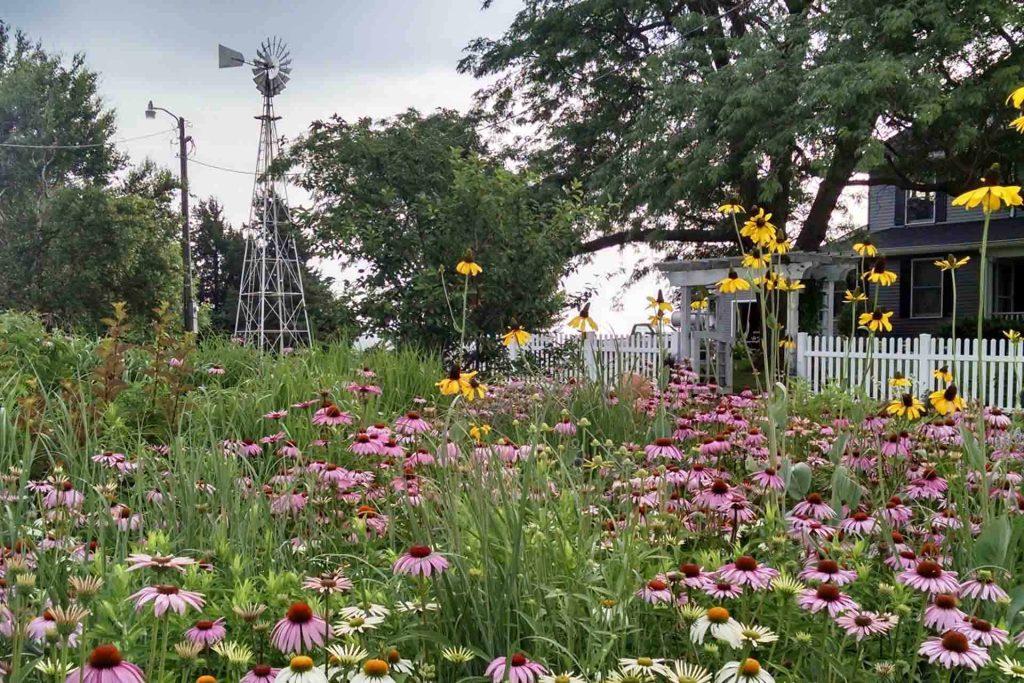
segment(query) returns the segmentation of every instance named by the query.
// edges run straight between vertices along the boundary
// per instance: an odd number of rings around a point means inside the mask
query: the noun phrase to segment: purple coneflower
[[[833,619],[844,611],[858,609],[859,605],[851,598],[840,591],[839,587],[831,583],[822,583],[815,589],[803,590],[798,599],[798,605],[814,614],[825,609]]]
[[[184,614],[188,606],[198,610],[202,609],[205,603],[203,596],[199,593],[183,590],[176,586],[172,585],[157,584],[152,586],[147,586],[129,597],[135,602],[136,611],[141,611],[145,604],[152,602],[154,606],[154,613],[155,617],[161,617],[169,610],[173,611],[180,615]]]
[[[682,576],[682,581],[688,588],[703,588],[707,582],[713,580],[713,573],[705,572],[702,567],[694,563],[684,563],[680,565],[679,570]]]
[[[677,460],[682,458],[682,454],[674,444],[674,439],[661,437],[654,440],[655,442],[644,447],[644,451],[649,459],[666,458],[666,459]]]
[[[222,640],[226,637],[226,630],[223,617],[215,620],[200,620],[196,622],[194,626],[185,632],[186,638],[190,641],[208,647]]]
[[[336,404],[329,403],[316,411],[311,421],[315,425],[331,426],[346,425],[353,423],[353,417],[348,413],[341,410]]]
[[[128,555],[127,561],[130,565],[127,571],[134,571],[145,568],[157,570],[175,570],[183,574],[187,567],[192,565],[196,562],[192,558],[175,556],[165,556],[156,554],[152,555],[140,553]]]
[[[974,617],[971,617],[962,621],[955,629],[968,637],[972,642],[985,647],[1004,645],[1008,642],[1009,636],[1007,631],[996,627],[986,620]]]
[[[414,411],[409,411],[403,416],[397,419],[395,423],[395,428],[398,433],[411,436],[424,432],[429,431],[430,427],[429,423],[422,419],[419,413]]]
[[[960,595],[963,597],[968,597],[984,601],[998,602],[1008,600],[1009,597],[1006,591],[999,586],[991,575],[979,573],[978,577],[964,582],[961,586]]]
[[[666,580],[660,574],[659,576],[647,582],[641,589],[636,592],[636,596],[650,604],[669,603],[673,602],[673,595]]]
[[[859,609],[848,611],[835,618],[836,623],[845,630],[847,635],[853,637],[856,641],[860,641],[867,637],[884,634],[891,630],[896,624],[896,618],[890,615],[880,615],[874,612]]]
[[[274,683],[275,680],[280,670],[265,664],[258,664],[243,676],[239,683]]]
[[[857,577],[857,572],[853,570],[842,568],[836,561],[829,559],[823,559],[807,565],[804,570],[799,573],[798,578],[807,581],[830,582],[840,586],[853,582]]]
[[[561,419],[554,425],[553,430],[555,433],[561,436],[571,436],[577,433],[577,426],[571,422],[570,418],[567,416]]]
[[[66,679],[66,683],[144,683],[144,674],[136,665],[124,661],[120,652],[114,645],[106,644],[95,648],[84,665],[69,672]]]
[[[754,558],[749,555],[745,555],[737,558],[734,562],[727,564],[720,568],[716,574],[718,578],[741,585],[747,585],[756,590],[763,590],[767,588],[773,579],[779,576],[779,572],[772,568],[760,565]]]
[[[929,663],[937,662],[948,669],[958,666],[963,666],[973,671],[986,664],[990,658],[986,650],[971,642],[965,634],[951,630],[941,636],[928,638],[919,648],[919,654],[928,658]]]
[[[875,531],[877,527],[877,521],[866,512],[859,510],[848,517],[842,520],[840,524],[840,529],[847,533],[857,535],[869,535]]]
[[[781,490],[785,487],[784,481],[774,468],[766,468],[757,472],[751,476],[751,480],[762,489]]]
[[[897,576],[897,581],[918,590],[929,593],[947,593],[956,594],[959,590],[959,583],[955,572],[943,569],[938,563],[931,560],[923,560],[918,562],[914,568],[905,570]]]
[[[444,572],[449,566],[447,560],[441,555],[434,552],[430,546],[419,545],[413,546],[394,563],[393,570],[396,574],[419,575],[426,577]]]
[[[534,683],[539,677],[547,674],[547,670],[541,665],[528,659],[523,653],[517,653],[509,657],[498,657],[491,661],[485,671],[485,676],[489,676],[494,683],[502,683],[505,679],[507,674],[509,683]]]
[[[284,418],[288,415],[288,411],[283,409],[278,410],[273,410],[268,412],[263,415],[264,418],[270,420],[279,420]]]
[[[939,632],[944,632],[958,627],[967,616],[959,608],[959,601],[955,595],[946,593],[937,594],[933,601],[926,609],[923,616],[923,622],[926,627],[931,628]]]
[[[822,521],[829,520],[835,516],[835,512],[832,507],[825,503],[820,493],[812,492],[806,496],[804,500],[796,504],[791,513],[798,516],[807,516]]]
[[[287,611],[285,617],[278,621],[271,632],[272,644],[279,650],[285,653],[309,651],[319,647],[332,635],[331,629],[325,620],[316,615],[310,607],[305,602],[296,602],[291,605]]]
[[[709,581],[705,584],[703,589],[706,594],[718,600],[723,600],[741,597],[743,593],[743,587],[723,579]]]
[[[303,588],[315,591],[322,594],[342,593],[347,592],[353,588],[353,582],[338,571],[336,572],[322,574],[318,576],[311,576],[306,578],[303,584]]]

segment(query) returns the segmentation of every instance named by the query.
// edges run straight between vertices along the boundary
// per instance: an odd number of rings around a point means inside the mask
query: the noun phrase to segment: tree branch
[[[735,233],[733,229],[723,227],[712,230],[696,229],[664,229],[660,228],[642,229],[631,229],[598,237],[581,243],[576,249],[574,255],[591,254],[606,248],[634,243],[673,242],[705,243],[720,242],[735,242]]]

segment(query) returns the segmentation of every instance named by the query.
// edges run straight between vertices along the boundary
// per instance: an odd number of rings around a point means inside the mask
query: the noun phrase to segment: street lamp
[[[193,139],[185,134],[186,120],[161,107],[156,107],[150,100],[144,114],[147,119],[156,119],[156,111],[162,111],[176,120],[178,126],[180,170],[182,227],[181,242],[184,274],[183,279],[183,324],[186,331],[197,332],[192,293],[192,272],[188,199],[187,152],[186,145]]]

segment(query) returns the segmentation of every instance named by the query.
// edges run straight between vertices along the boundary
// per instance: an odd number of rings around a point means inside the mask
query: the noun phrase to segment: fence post
[[[797,336],[796,357],[796,375],[802,379],[808,379],[807,365],[808,359],[807,353],[808,343],[808,334],[805,332],[799,332]]]
[[[592,381],[596,381],[598,376],[596,358],[598,342],[597,333],[588,331],[585,335],[583,347],[583,359],[585,371],[588,378]]]
[[[931,378],[933,370],[933,361],[935,352],[934,348],[933,339],[930,334],[925,333],[918,336],[916,343],[917,347],[916,351],[917,361],[915,372],[918,392],[926,392],[931,385]]]

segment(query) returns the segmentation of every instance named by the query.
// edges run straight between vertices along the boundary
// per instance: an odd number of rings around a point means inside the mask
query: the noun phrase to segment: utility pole
[[[182,295],[183,317],[183,327],[186,332],[197,332],[194,304],[192,290],[192,266],[189,213],[189,191],[187,169],[187,144],[191,141],[191,137],[186,135],[186,120],[163,108],[157,107],[150,101],[145,112],[146,118],[154,119],[157,111],[163,111],[175,119],[178,127],[179,147],[182,225],[181,234],[181,242],[183,269],[183,290]]]

